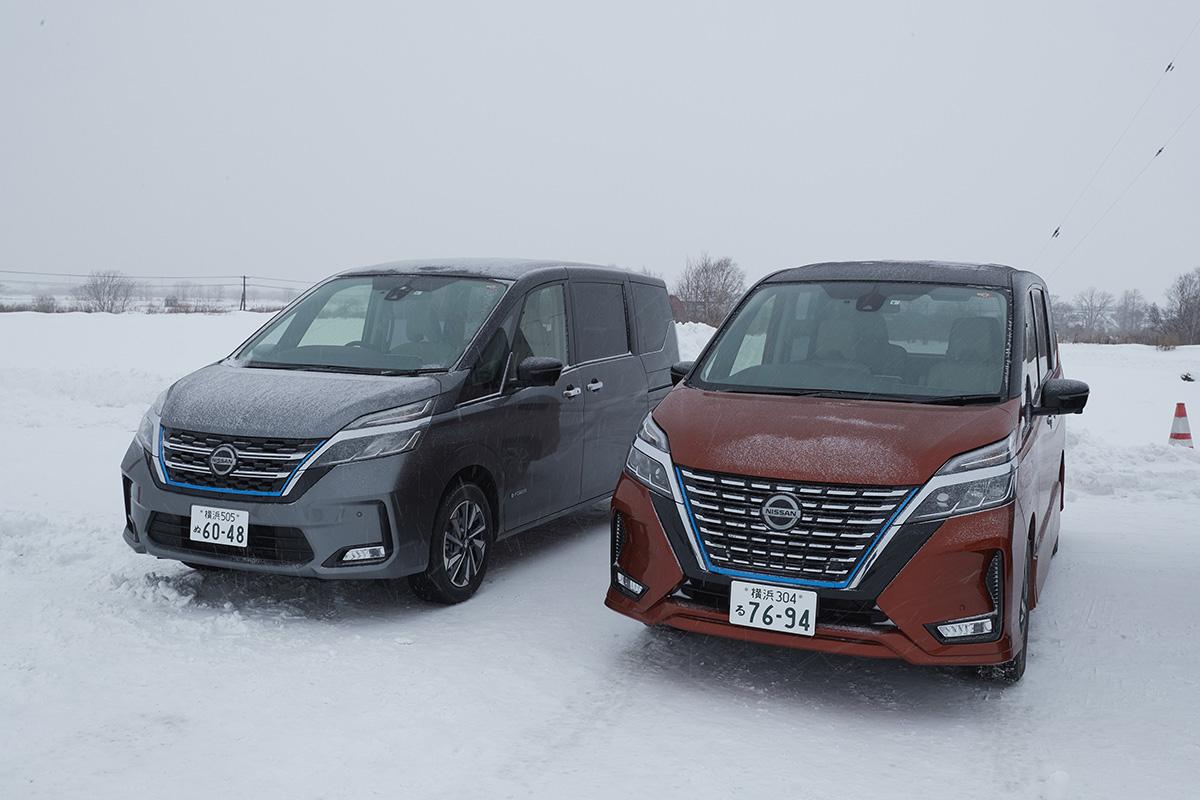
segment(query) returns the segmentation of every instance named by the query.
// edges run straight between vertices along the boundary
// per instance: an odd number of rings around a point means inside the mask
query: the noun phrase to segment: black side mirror
[[[694,366],[695,361],[684,361],[673,364],[670,368],[671,379],[672,385],[675,385],[684,379]]]
[[[1087,402],[1089,394],[1089,386],[1085,383],[1077,380],[1067,379],[1049,379],[1042,387],[1041,405],[1032,410],[1035,415],[1077,414],[1082,412]]]
[[[517,369],[517,379],[519,384],[523,386],[552,386],[556,384],[563,370],[564,364],[557,359],[548,357],[530,356],[520,362]]]

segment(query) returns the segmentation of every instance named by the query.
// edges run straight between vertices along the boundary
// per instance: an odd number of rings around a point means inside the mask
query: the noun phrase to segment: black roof
[[[539,270],[583,269],[608,271],[629,274],[627,270],[579,262],[512,258],[444,258],[440,259],[414,259],[391,262],[344,271],[339,275],[357,275],[386,273],[407,274],[427,274],[466,275],[512,280],[516,280]]]
[[[850,280],[899,282],[904,281],[971,285],[1012,288],[1016,281],[1042,283],[1041,279],[1032,273],[997,264],[978,264],[936,261],[858,261],[854,262],[823,262],[782,270],[767,277],[763,282],[781,282],[807,280]]]

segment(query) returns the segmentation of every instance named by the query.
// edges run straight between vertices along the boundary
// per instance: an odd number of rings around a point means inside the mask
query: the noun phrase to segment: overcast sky
[[[39,3],[10,1],[0,9],[0,268],[76,272],[105,267],[144,275],[254,274],[315,279],[343,268],[408,257],[471,255],[553,257],[648,268],[672,278],[691,254],[730,255],[754,278],[782,267],[819,260],[892,257],[995,261],[1037,269],[1065,296],[1091,284],[1115,290],[1134,285],[1157,299],[1174,275],[1200,265],[1200,113],[1196,114],[1099,227],[1062,263],[1113,200],[1200,100],[1200,32],[1191,38],[1127,138],[1053,242],[1043,245],[1200,16],[1196,0],[1143,2],[915,3],[484,2],[480,3]]]

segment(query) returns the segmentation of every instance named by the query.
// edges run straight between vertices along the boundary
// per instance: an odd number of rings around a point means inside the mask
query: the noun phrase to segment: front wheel
[[[494,536],[493,522],[487,500],[481,489],[472,483],[462,483],[444,498],[436,517],[431,543],[429,564],[425,572],[409,577],[410,587],[418,597],[431,602],[454,604],[467,600],[477,591],[485,576]]]

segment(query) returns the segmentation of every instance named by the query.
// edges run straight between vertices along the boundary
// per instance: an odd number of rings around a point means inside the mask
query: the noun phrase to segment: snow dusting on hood
[[[247,368],[214,364],[186,376],[170,389],[162,416],[163,425],[201,432],[288,438],[326,438],[363,415],[426,399],[440,392],[441,384],[430,376],[401,377]]]
[[[789,480],[883,486],[920,486],[952,456],[1005,438],[1017,420],[1018,400],[994,406],[939,406],[908,403],[708,392],[680,385],[655,409],[654,418],[667,434],[675,463],[703,470]]]

